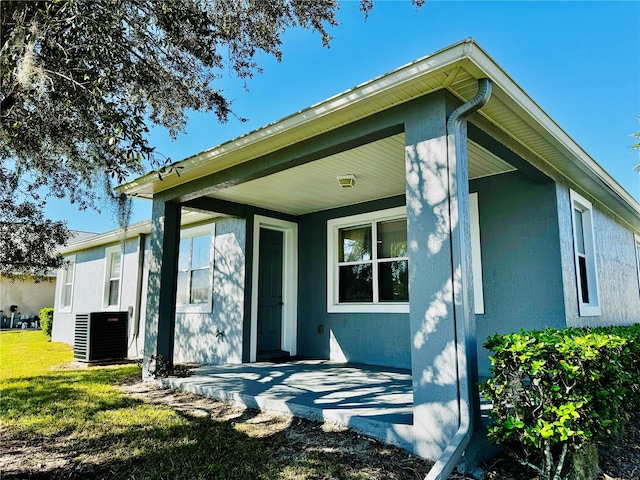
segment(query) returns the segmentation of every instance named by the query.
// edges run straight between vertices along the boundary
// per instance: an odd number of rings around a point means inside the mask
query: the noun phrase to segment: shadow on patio
[[[301,360],[284,363],[257,363],[201,367],[194,370],[193,375],[187,378],[168,378],[162,380],[163,386],[182,390],[254,408],[284,413],[313,420],[332,422],[347,426],[355,431],[412,451],[413,397],[410,371],[391,368],[357,364],[339,363],[321,360]]]

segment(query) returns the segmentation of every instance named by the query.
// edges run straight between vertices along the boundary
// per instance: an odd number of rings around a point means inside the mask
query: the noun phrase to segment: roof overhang
[[[189,182],[263,156],[431,93],[445,89],[464,102],[473,97],[477,90],[477,79],[491,78],[494,93],[489,102],[476,114],[514,151],[556,180],[563,181],[599,202],[640,233],[640,204],[627,192],[574,141],[471,39],[467,39],[353,88],[276,122],[174,164],[181,167],[180,174],[170,173],[161,180],[152,172],[119,187],[119,191],[129,195],[150,199],[156,194]]]
[[[126,228],[115,229],[101,234],[97,234],[63,247],[57,249],[57,252],[63,255],[68,255],[72,253],[93,248],[102,247],[107,245],[130,240],[141,235],[145,235],[150,233],[152,228],[152,220],[146,220],[131,225]],[[181,227],[185,227],[209,221],[219,216],[214,214],[191,211],[182,212],[181,221]]]

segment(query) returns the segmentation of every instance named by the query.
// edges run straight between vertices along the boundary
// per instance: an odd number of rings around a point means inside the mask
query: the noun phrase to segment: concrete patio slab
[[[217,366],[206,366],[195,369],[192,376],[185,378],[167,378],[162,380],[163,386],[178,389],[258,409],[279,412],[313,420],[332,422],[346,426],[357,432],[412,451],[413,437],[413,397],[410,371],[376,366],[339,363],[322,360],[302,360],[283,363],[257,363]]]

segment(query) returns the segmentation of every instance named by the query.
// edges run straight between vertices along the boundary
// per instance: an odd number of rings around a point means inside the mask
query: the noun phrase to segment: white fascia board
[[[583,171],[593,179],[604,183],[617,200],[627,204],[640,220],[640,204],[607,172],[592,158],[535,102],[513,81],[509,75],[478,46],[474,44],[469,56],[470,60],[519,107],[523,110],[528,118],[522,118],[539,131],[541,130],[555,142],[557,147],[576,163]],[[577,180],[573,178],[568,178],[572,183]],[[589,192],[594,196],[594,192]],[[602,203],[602,198],[598,198]]]
[[[162,184],[152,172],[117,188],[118,192],[152,199],[153,194],[231,166],[221,162],[209,165],[205,172],[191,178],[187,172],[207,162],[214,162],[250,146],[262,143],[265,147],[249,158],[240,156],[241,160],[232,164],[245,162],[288,145],[286,139],[278,139],[279,135],[305,126],[322,118],[383,94],[391,89],[424,77],[428,77],[448,68],[452,70],[462,66],[477,78],[489,78],[520,111],[521,119],[547,138],[582,171],[593,180],[606,186],[605,191],[632,212],[640,220],[640,204],[625,190],[594,160],[538,105],[516,83],[484,50],[471,39],[467,39],[380,76],[271,124],[176,163],[186,167],[178,180],[175,174],[168,174],[175,181]],[[557,166],[550,164],[561,175],[579,185],[576,179],[560,171]],[[602,203],[604,198],[596,196]]]
[[[118,229],[93,236],[83,241],[77,242],[67,246],[58,249],[57,252],[64,255],[73,252],[81,251],[86,249],[108,244],[118,242],[123,240],[123,232],[125,235],[124,239],[129,239],[141,234],[151,232],[151,220],[146,220],[127,227],[126,234],[123,229]]]
[[[145,220],[129,226],[126,230],[121,228],[109,231],[102,234],[98,234],[87,239],[58,249],[57,252],[64,255],[75,252],[109,244],[123,241],[123,233],[125,241],[143,234],[150,234],[152,227],[152,220]],[[187,211],[182,213],[181,229],[190,225],[197,223],[209,221],[213,222],[217,216],[194,212]]]

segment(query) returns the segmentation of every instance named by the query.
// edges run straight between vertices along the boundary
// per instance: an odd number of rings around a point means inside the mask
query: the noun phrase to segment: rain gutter
[[[473,327],[472,298],[468,293],[472,287],[468,282],[468,272],[472,271],[470,257],[462,248],[466,241],[465,232],[460,226],[464,218],[463,199],[468,196],[468,175],[457,176],[457,169],[459,158],[459,153],[466,148],[466,136],[462,131],[462,123],[465,117],[483,107],[491,97],[492,85],[488,78],[478,79],[478,91],[475,97],[459,107],[451,114],[447,122],[447,164],[449,172],[449,194],[455,193],[456,202],[450,202],[450,208],[456,208],[458,221],[457,239],[452,238],[452,266],[460,265],[460,285],[456,291],[454,279],[454,298],[460,298],[462,303],[454,308],[458,395],[460,420],[457,432],[427,475],[424,480],[445,480],[457,465],[470,441],[474,431],[474,412],[477,402],[469,377],[476,374],[469,372],[476,367],[476,361],[468,361],[467,351],[475,351],[475,336],[468,334]]]

